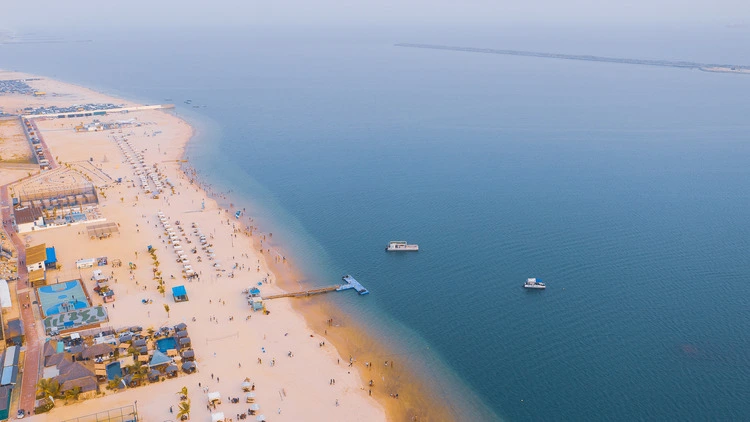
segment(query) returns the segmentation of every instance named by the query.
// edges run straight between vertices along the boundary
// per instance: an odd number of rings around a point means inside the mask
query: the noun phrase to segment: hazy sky
[[[460,1],[438,0],[243,0],[33,0],[0,0],[0,28],[20,30],[47,28],[85,28],[208,26],[299,25],[303,24],[326,25],[409,24],[429,25],[434,24],[542,24],[652,24],[656,23],[715,24],[750,24],[750,0],[468,0]]]

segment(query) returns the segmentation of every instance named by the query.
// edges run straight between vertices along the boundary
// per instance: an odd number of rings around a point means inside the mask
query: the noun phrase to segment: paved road
[[[50,151],[43,137],[40,132],[36,123],[34,120],[30,120],[32,126],[36,135],[40,141],[40,145],[42,146],[45,156],[45,158],[49,161],[50,165],[50,169],[54,169],[60,166],[56,162],[56,161]]]
[[[11,202],[7,185],[2,185],[0,189],[0,199],[3,203],[2,212],[3,229],[12,241],[16,249],[18,258],[18,270],[17,291],[18,303],[21,310],[21,318],[23,323],[26,341],[25,361],[21,364],[23,369],[20,401],[19,408],[29,411],[33,411],[36,392],[36,387],[40,374],[41,367],[40,360],[42,346],[32,308],[31,303],[34,299],[33,291],[28,286],[28,274],[25,262],[25,247],[21,238],[13,229],[10,216]]]
[[[26,339],[25,359],[23,363],[19,363],[23,369],[20,402],[18,408],[31,412],[34,408],[37,383],[41,375],[42,366],[40,361],[44,335],[41,325],[38,327],[34,316],[32,303],[35,299],[34,291],[28,286],[28,274],[25,261],[25,246],[22,239],[14,230],[11,220],[11,208],[12,204],[7,185],[2,185],[0,189],[0,200],[2,204],[2,227],[15,246],[17,252],[18,264],[17,296]],[[51,153],[35,122],[31,121],[33,129],[40,141],[46,157],[50,163],[51,170],[59,167]]]

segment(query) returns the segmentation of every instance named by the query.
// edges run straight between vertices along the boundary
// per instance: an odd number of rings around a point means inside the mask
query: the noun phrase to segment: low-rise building
[[[17,232],[21,233],[33,231],[37,227],[44,227],[44,221],[42,212],[40,208],[32,206],[25,206],[23,207],[18,207],[13,209],[14,223]]]
[[[46,270],[45,262],[47,259],[46,244],[41,244],[26,248],[26,261],[27,271],[30,272],[37,270]]]

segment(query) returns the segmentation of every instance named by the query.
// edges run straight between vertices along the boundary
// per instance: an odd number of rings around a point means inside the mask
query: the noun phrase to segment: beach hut
[[[217,412],[211,414],[211,422],[223,422],[225,421],[225,417],[223,412]]]
[[[189,362],[184,362],[182,365],[182,370],[186,373],[191,374],[189,373],[194,373],[197,369],[195,362],[191,361],[187,361]]]
[[[186,330],[182,330],[184,331],[177,331],[175,334],[176,337],[179,338],[183,338],[188,337],[188,334]]]
[[[179,286],[176,286],[172,288],[172,292],[174,301],[177,302],[189,301],[186,291],[184,284]]]
[[[174,326],[175,331],[183,331],[187,329],[187,325],[184,323],[179,323]]]
[[[175,365],[169,365],[165,368],[165,372],[168,378],[169,377],[173,377],[177,376],[178,371],[178,367]]]
[[[263,305],[262,298],[258,297],[251,297],[248,301],[251,306],[252,310],[255,311],[261,310],[263,309]]]
[[[97,344],[88,347],[82,351],[81,355],[83,359],[90,359],[99,358],[110,357],[114,351],[114,347],[109,344],[105,343]]]
[[[159,381],[161,374],[158,370],[154,369],[153,369],[149,371],[148,376],[148,380],[151,382],[155,382]]]
[[[180,338],[179,341],[180,348],[189,348],[191,345],[191,339],[188,337],[183,337],[185,338]]]
[[[195,354],[193,350],[191,349],[190,349],[183,351],[181,354],[183,360],[188,361],[194,361],[195,359]]]

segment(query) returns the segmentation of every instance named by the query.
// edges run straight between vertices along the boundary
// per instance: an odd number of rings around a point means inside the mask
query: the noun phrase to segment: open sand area
[[[0,118],[0,165],[7,163],[14,163],[25,164],[33,162],[32,153],[20,122],[17,118],[9,117],[11,118]]]
[[[158,421],[175,419],[169,408],[178,404],[177,390],[187,385],[192,403],[191,420],[211,420],[203,387],[222,393],[223,403],[217,409],[236,421],[236,414],[248,409],[247,403],[230,404],[228,397],[244,397],[239,385],[247,376],[256,384],[257,402],[267,420],[355,420],[370,421],[387,419],[384,407],[368,395],[361,364],[349,366],[327,339],[314,332],[302,315],[292,307],[289,298],[265,302],[270,313],[252,312],[242,291],[260,282],[264,296],[281,291],[265,260],[267,254],[260,253],[243,223],[221,207],[182,172],[180,159],[193,130],[186,122],[165,111],[140,111],[120,116],[109,114],[99,120],[135,119],[136,123],[117,131],[75,132],[74,126],[93,122],[93,117],[36,121],[53,156],[62,165],[95,166],[104,176],[90,180],[97,186],[100,214],[109,222],[117,223],[119,232],[101,240],[89,237],[85,223],[36,231],[21,235],[27,245],[43,243],[56,248],[61,269],[47,271],[48,283],[83,278],[96,306],[102,300],[93,292],[92,269],[77,270],[75,260],[105,256],[123,261],[122,267],[98,267],[114,277],[115,302],[106,304],[112,328],[137,325],[154,328],[186,322],[197,358],[198,373],[97,398],[54,408],[50,413],[31,416],[32,421],[59,421],[137,402],[142,420]],[[76,86],[45,79],[29,83],[47,92],[46,98],[16,96],[0,97],[6,110],[34,105],[61,105],[100,103],[132,104]],[[174,192],[167,187],[156,199],[144,192],[141,183],[116,140],[127,139],[133,153],[141,153],[145,164],[155,169],[174,186]],[[185,231],[178,234],[184,251],[198,245],[197,253],[187,252],[190,263],[201,279],[189,281],[182,278],[182,266],[157,216],[161,210],[175,228],[178,220]],[[146,248],[153,245],[167,289],[164,296],[157,291],[153,262]],[[210,260],[207,251],[201,249],[193,225],[209,238],[216,259]],[[175,303],[171,296],[171,286],[185,285],[190,301]],[[130,271],[128,262],[138,265]],[[7,72],[0,75],[11,79]],[[170,307],[168,316],[164,304]]]

